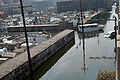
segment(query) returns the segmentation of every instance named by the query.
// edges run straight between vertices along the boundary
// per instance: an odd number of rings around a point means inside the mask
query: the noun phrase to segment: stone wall
[[[45,41],[38,45],[34,47],[30,50],[32,59],[31,59],[32,61],[32,66],[34,71],[37,68],[43,63],[47,60],[54,54],[69,42],[74,39],[74,31],[72,30],[65,30],[60,33],[56,35],[50,39]],[[15,58],[9,60],[0,65],[0,80],[21,80],[28,76],[30,74],[28,62],[27,53],[25,52],[21,54],[20,55],[15,57]]]

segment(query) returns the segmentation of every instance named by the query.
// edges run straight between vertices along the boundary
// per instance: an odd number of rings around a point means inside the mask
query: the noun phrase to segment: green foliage
[[[98,73],[97,79],[95,80],[115,80],[115,75],[116,77],[115,72],[116,71],[111,72],[107,72],[105,69],[105,71],[101,71],[101,69]]]
[[[28,14],[32,14],[33,12],[32,8],[31,10],[28,11]]]

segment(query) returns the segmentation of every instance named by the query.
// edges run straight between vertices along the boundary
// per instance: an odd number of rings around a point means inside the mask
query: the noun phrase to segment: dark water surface
[[[38,76],[39,78],[39,80],[96,80],[97,75],[99,71],[100,70],[104,70],[111,71],[115,70],[115,66],[114,62],[115,62],[114,56],[115,58],[114,47],[114,39],[104,38],[104,34],[109,31],[113,30],[114,25],[114,21],[110,20],[109,19],[105,25],[104,32],[99,32],[85,33],[85,39],[82,38],[81,35],[82,37],[81,33],[75,32],[75,43],[66,53],[66,50],[64,54],[63,50],[58,54],[63,54],[63,56],[58,58],[55,56],[51,58],[53,59],[49,62],[47,62],[39,69],[38,69],[35,75],[36,75],[36,80]],[[114,6],[113,9],[110,13],[111,13],[110,18],[111,19],[113,19],[113,15],[115,15]],[[84,39],[84,48],[83,45],[83,41]],[[47,66],[50,65],[50,67]],[[57,60],[55,59],[57,58]],[[55,63],[52,63],[53,62]]]

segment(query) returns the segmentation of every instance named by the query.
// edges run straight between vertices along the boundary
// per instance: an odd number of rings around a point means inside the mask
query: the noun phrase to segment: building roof
[[[46,24],[44,25],[26,25],[26,27],[35,27],[44,26],[42,27],[48,26],[46,27],[51,26],[55,27],[59,25],[60,24]],[[22,26],[6,26],[9,27],[24,27]]]
[[[4,15],[5,13],[5,11],[0,11],[0,15]]]

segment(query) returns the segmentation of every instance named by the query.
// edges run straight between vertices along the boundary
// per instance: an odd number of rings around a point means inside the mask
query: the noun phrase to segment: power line
[[[29,66],[30,70],[30,74],[31,80],[34,80],[33,75],[33,70],[31,62],[31,59],[29,46],[27,34],[25,22],[24,12],[22,0],[20,0],[20,3],[22,15],[23,20],[24,30],[26,42],[27,51],[28,57]]]

